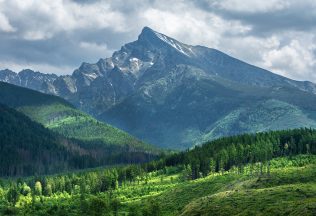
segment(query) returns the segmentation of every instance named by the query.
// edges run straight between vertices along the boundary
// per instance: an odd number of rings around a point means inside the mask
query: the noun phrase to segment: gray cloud
[[[199,44],[215,48],[248,62],[289,77],[295,79],[316,81],[316,59],[315,55],[316,51],[316,3],[312,0],[297,1],[293,0],[203,0],[198,1],[180,0],[173,1],[163,0],[156,1],[146,0],[125,1],[121,0],[114,1],[98,0],[87,1],[81,0],[58,0],[54,1],[46,0],[37,1],[27,0],[0,0],[0,68],[11,68],[18,70],[27,67],[49,73],[53,72],[61,74],[70,73],[83,62],[95,62],[100,58],[107,57],[125,43],[136,40],[143,26],[149,26],[172,37],[189,44]]]
[[[251,9],[251,7],[242,8],[234,7],[234,4],[228,4],[236,1],[225,0],[223,1],[214,1],[210,3],[204,1],[201,5],[197,4],[197,6],[204,6],[200,8],[209,10],[227,19],[238,20],[253,27],[251,33],[255,35],[267,35],[282,31],[308,31],[316,29],[316,5],[315,1],[308,1],[282,0],[252,1],[243,1],[243,5],[255,4],[258,4],[257,8]],[[259,4],[258,2],[264,3],[260,10]]]

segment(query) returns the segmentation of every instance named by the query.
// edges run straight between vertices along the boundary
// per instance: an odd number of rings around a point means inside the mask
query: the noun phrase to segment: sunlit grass
[[[158,171],[149,173],[138,176],[134,182],[129,182],[119,185],[118,189],[95,194],[85,194],[85,200],[95,197],[106,200],[110,197],[119,199],[121,203],[119,210],[119,215],[125,215],[129,213],[131,206],[135,206],[139,209],[143,209],[147,202],[154,200],[161,208],[162,215],[288,215],[315,215],[316,207],[316,156],[310,155],[300,155],[289,158],[276,158],[271,161],[271,171],[270,175],[267,174],[261,175],[255,170],[260,168],[255,166],[251,175],[249,171],[242,174],[238,174],[233,170],[222,174],[208,175],[207,177],[189,181],[183,181],[181,168],[171,167]],[[36,212],[42,212],[43,216],[48,213],[45,209],[57,208],[75,216],[79,212],[82,198],[80,193],[69,194],[66,192],[60,193],[60,192],[48,197],[36,197],[37,208]],[[26,206],[32,206],[32,196],[26,196],[19,199],[16,208],[28,215],[33,215],[25,213]],[[245,171],[250,167],[246,166]]]

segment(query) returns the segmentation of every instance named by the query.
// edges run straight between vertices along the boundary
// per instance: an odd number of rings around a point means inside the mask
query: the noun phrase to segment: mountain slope
[[[204,137],[203,141],[229,135],[233,135],[248,132],[255,132],[273,129],[281,129],[301,127],[315,127],[315,108],[316,103],[314,94],[304,92],[294,88],[276,88],[252,87],[223,83],[217,81],[196,73],[195,69],[186,69],[180,72],[178,67],[174,76],[174,82],[172,77],[164,77],[144,86],[136,93],[114,107],[107,111],[99,117],[126,130],[139,137],[169,146],[172,145],[179,148],[190,147],[194,143],[201,143],[200,136]],[[138,128],[137,125],[140,122],[145,128]],[[305,103],[308,99],[309,103]]]
[[[93,150],[103,164],[138,162],[146,161],[160,153],[159,150],[149,145],[138,140],[125,132],[122,131],[107,124],[100,122],[88,115],[76,109],[63,99],[55,96],[46,95],[42,93],[1,82],[0,83],[0,102],[14,108],[28,116],[33,120],[58,133],[66,137],[81,140],[85,149]]]
[[[229,56],[217,50],[205,47],[187,45],[149,28],[145,27],[136,41],[124,45],[109,58],[101,59],[95,64],[84,63],[70,75],[55,77],[51,75],[42,75],[40,88],[30,84],[28,87],[52,94],[60,95],[82,110],[91,114],[99,119],[121,128],[137,137],[159,146],[184,149],[207,140],[223,136],[251,132],[299,127],[316,127],[316,85],[310,82],[295,81],[251,65]],[[7,75],[0,76],[1,80],[14,83],[16,79],[20,79],[22,75],[6,72],[0,72]]]
[[[0,158],[0,176],[17,176],[41,174],[60,172],[68,170],[90,167],[98,163],[96,158],[92,156],[90,152],[79,146],[77,141],[67,139],[52,132],[15,110],[1,104],[0,105],[0,150],[1,154]]]

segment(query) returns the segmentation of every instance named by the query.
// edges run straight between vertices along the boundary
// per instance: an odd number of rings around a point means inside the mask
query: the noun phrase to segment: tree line
[[[146,182],[149,172],[155,171],[161,174],[165,173],[172,168],[182,171],[182,176],[183,180],[191,180],[206,176],[212,173],[223,173],[229,170],[233,170],[239,173],[249,172],[253,172],[252,167],[255,166],[259,169],[259,175],[266,171],[269,175],[270,165],[269,161],[273,158],[285,156],[292,156],[302,154],[316,154],[316,130],[307,128],[277,131],[264,132],[255,134],[248,134],[222,138],[209,142],[186,151],[164,156],[159,159],[146,163],[111,167],[85,171],[46,176],[36,176],[14,180],[0,181],[0,195],[5,201],[6,205],[14,205],[19,201],[20,197],[29,197],[36,200],[36,197],[48,197],[60,194],[78,195],[84,199],[85,196],[91,196],[106,192],[108,194],[120,187],[124,187],[128,185],[135,184],[139,181]]]
[[[267,172],[270,173],[270,165],[269,161],[273,158],[283,156],[288,156],[302,154],[316,154],[316,130],[309,128],[298,129],[275,131],[264,132],[253,134],[247,134],[222,138],[209,142],[195,148],[166,157],[164,161],[165,166],[169,166],[184,165],[191,170],[191,179],[195,179],[207,175],[211,172],[223,172],[231,169],[236,168],[238,172],[243,173],[244,172],[243,167],[247,164],[253,165],[259,163],[261,175],[263,173],[263,169],[266,168]],[[253,172],[251,168],[249,172]]]

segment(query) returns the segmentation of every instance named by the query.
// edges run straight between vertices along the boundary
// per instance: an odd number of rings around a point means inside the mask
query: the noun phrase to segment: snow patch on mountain
[[[157,37],[161,40],[168,44],[181,53],[185,55],[190,57],[190,56],[194,55],[194,53],[191,48],[190,46],[186,47],[182,44],[181,44],[175,40],[168,37],[167,36],[157,32],[154,32]]]
[[[89,78],[91,79],[89,80],[93,80],[97,78],[99,76],[95,73],[88,73],[90,74],[86,73],[84,75],[88,77]]]

